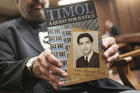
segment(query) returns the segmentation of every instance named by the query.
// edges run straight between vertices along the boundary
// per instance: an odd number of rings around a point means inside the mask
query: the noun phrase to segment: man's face
[[[31,22],[41,22],[45,20],[45,17],[43,8],[45,8],[49,6],[49,4],[48,0],[18,0],[18,7],[21,14],[25,19]]]
[[[88,56],[92,51],[92,44],[88,37],[84,37],[79,40],[79,45],[82,52],[85,56]]]

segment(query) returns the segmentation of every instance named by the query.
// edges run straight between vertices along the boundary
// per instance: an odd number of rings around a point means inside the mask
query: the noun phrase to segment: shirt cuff
[[[33,65],[35,61],[37,58],[38,57],[33,57],[27,61],[26,66],[29,71],[32,71]]]

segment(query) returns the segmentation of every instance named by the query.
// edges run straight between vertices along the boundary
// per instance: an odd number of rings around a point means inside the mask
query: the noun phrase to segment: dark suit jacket
[[[82,56],[76,60],[76,67],[79,68],[85,68],[90,67],[88,68],[95,67],[99,67],[99,54],[93,51],[93,53],[90,59],[89,63],[86,62],[84,56]]]
[[[48,83],[43,80],[39,79],[33,75],[34,74],[27,70],[26,66],[25,66],[28,60],[32,57],[37,56],[42,52],[44,51],[44,50],[39,41],[35,36],[33,33],[33,29],[29,23],[22,19],[15,19],[8,22],[4,23],[0,25],[0,90],[18,90],[24,92],[24,91],[34,89],[35,92],[33,93],[56,93],[56,92]],[[58,93],[71,93],[69,92],[76,91],[72,93],[79,93],[81,89],[87,89],[88,91],[89,85],[93,89],[95,90],[99,88],[102,89],[111,89],[118,90],[129,89],[125,87],[123,87],[117,83],[111,80],[107,79],[100,79],[102,80],[98,80],[90,82],[74,85],[67,87],[60,88],[60,90],[61,92]]]

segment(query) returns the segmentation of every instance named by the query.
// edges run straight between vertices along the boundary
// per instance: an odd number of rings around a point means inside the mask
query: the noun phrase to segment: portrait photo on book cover
[[[73,32],[73,57],[74,67],[77,68],[99,68],[99,54],[98,39],[98,32],[96,31],[91,31],[93,32],[89,31],[83,32],[84,31],[79,32],[79,31],[77,32]]]

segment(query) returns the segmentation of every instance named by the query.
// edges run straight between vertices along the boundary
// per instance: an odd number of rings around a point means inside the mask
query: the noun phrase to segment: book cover
[[[106,63],[103,57],[103,52],[101,44],[101,36],[99,35],[100,31],[99,30],[99,26],[95,7],[94,0],[92,1],[88,1],[77,3],[66,5],[48,8],[45,9],[46,22],[49,39],[49,42],[52,54],[61,61],[63,65],[62,69],[64,69],[68,74],[68,78],[64,79],[65,78],[57,77],[64,81],[65,85],[69,85],[84,82],[98,79],[107,77],[108,73]]]

